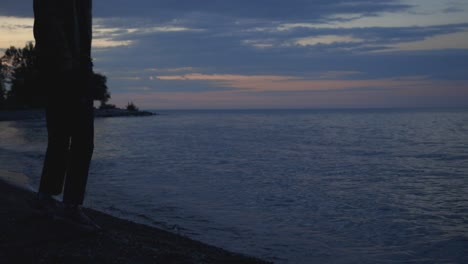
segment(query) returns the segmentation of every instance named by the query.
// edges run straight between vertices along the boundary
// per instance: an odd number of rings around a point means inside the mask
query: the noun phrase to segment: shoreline
[[[54,221],[43,216],[34,208],[35,191],[31,188],[21,174],[0,170],[0,208],[2,208],[0,215],[0,259],[8,263],[144,263],[224,263],[255,264],[272,263],[255,257],[233,252],[155,227],[122,219],[84,206],[83,210],[105,230],[101,234],[85,234],[76,228],[64,222]],[[40,120],[45,118],[45,111],[41,109],[29,109],[25,110],[6,110],[0,111],[0,121]],[[151,116],[159,114],[146,111],[129,111],[125,109],[109,109],[101,110],[95,109],[95,118],[138,116]]]
[[[26,120],[45,119],[45,109],[26,109],[24,110],[0,110],[0,121],[11,121]],[[95,109],[94,112],[95,118],[119,117],[138,116],[153,116],[158,114],[153,112],[141,110],[133,111],[126,110],[126,109],[117,108],[115,109]]]
[[[254,264],[271,263],[254,257],[228,251],[221,248],[203,243],[184,236],[160,229],[118,218],[90,208],[84,208],[85,212],[105,229],[101,234],[85,234],[81,231],[63,222],[50,220],[37,213],[32,205],[36,193],[17,183],[7,181],[8,177],[0,178],[0,205],[2,209],[0,217],[0,259],[9,263],[169,263],[250,263]]]

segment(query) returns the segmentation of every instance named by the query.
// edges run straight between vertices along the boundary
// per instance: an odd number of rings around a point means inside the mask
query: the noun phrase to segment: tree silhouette
[[[3,67],[1,63],[0,64],[0,109],[2,109],[5,107],[6,91],[5,84],[5,80],[4,75],[2,69]]]
[[[44,87],[37,85],[37,79],[38,75],[37,73],[36,58],[34,46],[30,41],[24,48],[19,49],[12,46],[5,51],[5,55],[1,59],[3,72],[7,83],[11,86],[7,94],[7,104],[10,106],[23,108],[32,107],[41,107],[45,105],[45,92],[43,91]]]
[[[3,105],[12,108],[43,108],[46,103],[46,89],[48,88],[43,85],[39,85],[39,79],[35,48],[32,42],[28,42],[24,48],[20,49],[13,46],[7,49],[4,54],[0,59],[2,67],[0,67],[0,108],[2,105],[2,92],[3,94]],[[92,83],[94,86],[94,99],[106,103],[110,98],[110,94],[106,83],[107,79],[104,75],[97,73],[93,73],[92,78]],[[9,85],[9,89],[7,89],[6,85]]]
[[[138,107],[136,107],[136,105],[132,102],[128,102],[127,106],[126,107],[127,110],[130,111],[139,111]]]
[[[94,99],[100,101],[102,106],[103,105],[107,103],[107,102],[110,98],[111,97],[109,91],[108,93],[107,81],[107,77],[99,73],[94,73],[92,77],[92,83],[94,86]]]

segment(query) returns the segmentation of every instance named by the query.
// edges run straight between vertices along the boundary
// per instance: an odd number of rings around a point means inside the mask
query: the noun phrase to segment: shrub
[[[127,105],[126,109],[129,111],[137,111],[139,110],[138,107],[137,108],[133,102],[129,102]]]

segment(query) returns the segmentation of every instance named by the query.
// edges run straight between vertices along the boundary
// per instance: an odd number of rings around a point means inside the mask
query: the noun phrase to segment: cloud
[[[146,69],[149,71],[153,72],[172,73],[177,72],[175,73],[186,72],[193,72],[199,70],[199,68],[189,67],[178,67],[176,68],[160,68]],[[155,78],[157,78],[156,76]]]
[[[154,34],[137,33],[129,31],[123,31],[114,37],[116,41],[135,40],[130,46],[123,49],[114,49],[103,52],[96,51],[97,65],[109,69],[118,65],[130,68],[153,69],[190,67],[201,69],[203,74],[242,74],[259,75],[263,74],[309,76],[326,71],[358,71],[364,73],[363,77],[373,78],[398,76],[399,74],[408,75],[453,76],[459,69],[449,69],[443,64],[454,63],[466,70],[468,66],[463,61],[467,59],[467,52],[459,51],[457,56],[443,50],[459,45],[462,49],[467,42],[458,40],[454,37],[466,35],[465,30],[467,24],[437,26],[390,28],[357,28],[351,29],[295,28],[287,31],[263,32],[246,31],[245,28],[228,27],[230,34],[222,34],[227,31],[223,26],[197,31],[169,32]],[[432,40],[444,36],[444,41],[439,41],[440,45],[433,45]],[[405,43],[413,46],[412,53],[404,52],[409,50]],[[376,54],[375,51],[388,51],[387,54]],[[457,79],[467,75],[460,72]],[[428,52],[413,52],[417,49]],[[299,45],[297,41],[303,41],[303,45]]]
[[[322,35],[320,36],[314,36],[304,37],[298,38],[293,41],[293,44],[303,46],[309,46],[325,44],[325,45],[329,44],[338,43],[356,43],[363,42],[363,40],[361,39],[355,38],[351,36],[341,35],[343,36],[337,35]]]
[[[364,73],[357,71],[328,71],[324,72],[320,72],[319,74],[319,78],[322,79],[345,79],[348,77],[357,76]]]
[[[443,10],[444,13],[460,13],[465,11],[466,10],[459,8],[455,7],[451,6],[453,7],[448,7],[444,9]]]
[[[451,33],[439,35],[428,37],[423,40],[408,42],[398,43],[392,46],[391,50],[403,50],[407,51],[412,50],[425,50],[448,49],[468,49],[468,26],[464,31],[455,33]]]
[[[203,81],[212,82],[213,86],[234,88],[246,91],[278,91],[282,92],[301,91],[339,91],[362,90],[399,89],[405,89],[415,87],[430,86],[435,82],[423,76],[413,76],[383,79],[375,79],[371,80],[367,79],[346,79],[342,80],[338,79],[308,79],[291,76],[257,75],[243,75],[221,74],[205,74],[193,73],[195,74],[158,76],[158,80],[173,81]]]
[[[289,91],[285,90],[279,91],[251,91],[239,90],[217,91],[207,91],[198,93],[158,91],[149,92],[144,94],[131,92],[119,94],[114,98],[115,102],[124,105],[130,100],[138,102],[138,105],[146,108],[157,109],[173,108],[194,109],[199,108],[203,109],[234,108],[328,108],[333,107],[346,108],[379,107],[400,107],[455,106],[467,106],[468,98],[468,85],[467,81],[459,82],[448,81],[450,82],[426,82],[419,85],[398,87],[397,89],[374,89],[358,88],[347,90],[307,90]]]
[[[30,18],[12,17],[0,16],[0,49],[5,49],[11,46],[22,47],[28,42],[33,40],[32,30],[33,20]]]
[[[33,16],[33,1],[29,0],[2,0],[2,2],[0,6],[0,16],[8,16],[25,17],[32,18]]]
[[[246,0],[230,1],[208,0],[201,1],[185,0],[100,0],[94,2],[94,28],[93,53],[96,71],[106,74],[113,99],[134,95],[150,104],[151,95],[159,95],[166,104],[187,101],[193,96],[193,106],[211,102],[217,106],[242,105],[282,105],[281,97],[292,104],[295,100],[307,106],[305,98],[320,95],[315,104],[320,105],[329,99],[330,105],[347,105],[339,99],[339,95],[356,105],[366,92],[374,95],[375,102],[385,103],[382,94],[402,100],[403,92],[396,96],[395,87],[420,87],[414,91],[424,92],[424,88],[436,83],[452,87],[454,83],[467,80],[468,64],[468,36],[467,4],[461,0],[386,0],[378,1],[356,0]],[[0,49],[13,45],[20,47],[32,39],[32,2],[28,0],[2,0],[0,7]],[[424,79],[405,79],[404,76],[425,76]]]
[[[161,0],[157,1],[149,0],[133,0],[130,6],[127,1],[105,0],[95,2],[96,15],[104,17],[149,17],[154,18],[160,21],[168,20],[178,17],[196,14],[213,14],[226,17],[277,20],[304,19],[317,21],[334,14],[357,14],[374,15],[380,12],[395,12],[405,10],[411,7],[396,0],[368,1],[356,0],[342,0],[338,1],[320,0],[313,1],[303,0],[246,0],[228,1],[206,0],[202,1],[184,0]]]
[[[338,43],[359,43],[359,45],[352,45],[358,47],[380,46],[384,47],[390,44],[420,41],[436,36],[457,33],[464,34],[468,28],[468,23],[456,24],[432,26],[390,27],[375,27],[353,28],[329,28],[315,27],[311,24],[280,25],[275,27],[266,28],[252,32],[251,36],[254,36],[255,40],[247,43],[261,43],[265,38],[271,47],[290,45],[310,46],[319,45],[330,45]],[[463,41],[455,40],[455,42],[463,43]],[[243,37],[250,37],[247,33]]]

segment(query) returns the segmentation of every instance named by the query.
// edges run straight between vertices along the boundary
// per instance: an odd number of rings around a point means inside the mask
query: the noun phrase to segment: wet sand
[[[0,179],[0,208],[2,208],[0,215],[0,262],[5,263],[240,263],[268,263],[259,259],[234,253],[175,234],[159,229],[117,218],[89,208],[85,208],[85,212],[97,222],[104,230],[98,234],[86,233],[76,227],[59,220],[54,221],[40,214],[34,207],[35,193],[21,185],[21,180],[13,183]],[[2,179],[9,179],[3,175]]]

